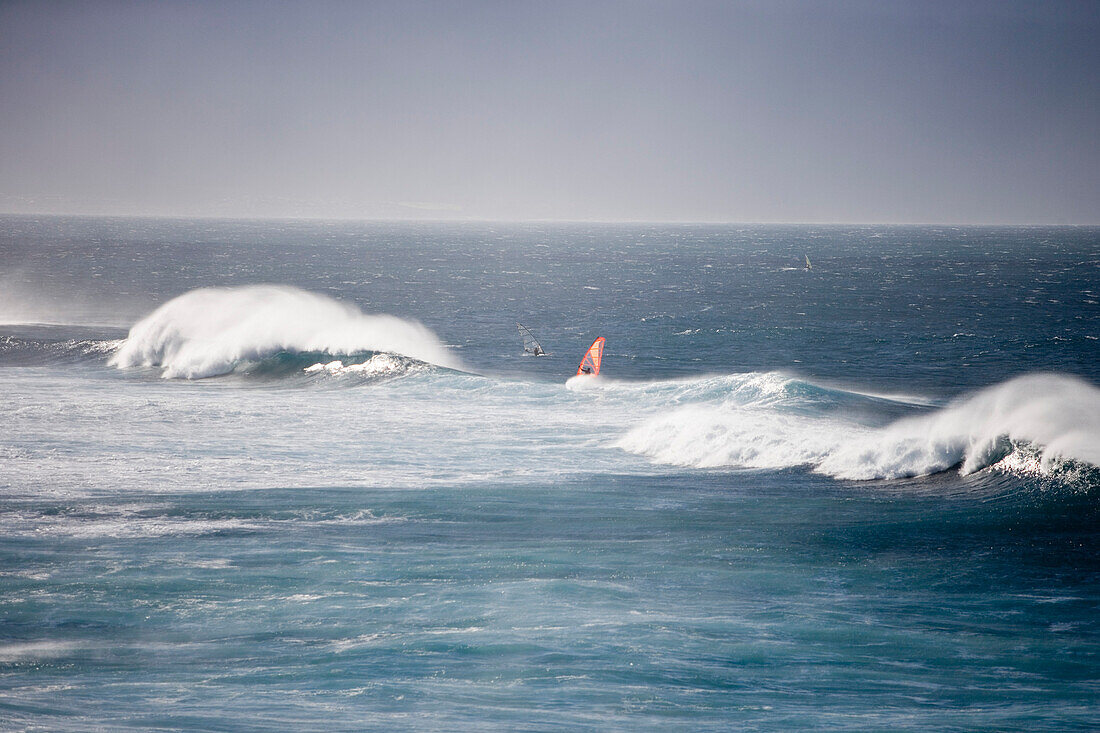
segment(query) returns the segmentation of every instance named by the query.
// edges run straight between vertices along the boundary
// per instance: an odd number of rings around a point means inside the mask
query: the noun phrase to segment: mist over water
[[[1100,231],[1084,228],[782,227],[264,223],[7,218],[0,229],[0,265],[27,284],[28,312],[73,290],[99,305],[94,317],[18,318],[19,299],[9,297],[0,342],[0,704],[1,719],[58,729],[314,727],[320,718],[332,729],[730,729],[1061,729],[1091,725],[1097,709],[1100,489]],[[578,361],[597,335],[607,338],[600,377],[574,377]],[[515,322],[530,326],[550,356],[524,356]]]

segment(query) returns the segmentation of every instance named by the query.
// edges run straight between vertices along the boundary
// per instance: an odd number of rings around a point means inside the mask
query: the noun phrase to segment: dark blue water
[[[1088,729],[1100,711],[1100,509],[1100,229],[1086,228],[782,227],[308,223],[3,218],[0,228],[0,588],[0,727],[15,729],[387,730]],[[570,379],[585,348],[599,334],[608,338],[601,377]],[[531,326],[552,356],[525,358],[515,322]]]

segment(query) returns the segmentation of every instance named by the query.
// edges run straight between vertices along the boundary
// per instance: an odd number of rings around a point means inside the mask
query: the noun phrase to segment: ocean
[[[415,223],[134,219],[0,216],[0,730],[502,730],[1086,730],[1100,717],[1100,227],[1006,227]],[[607,338],[599,377],[575,377],[578,362],[596,336]],[[549,355],[525,356],[517,322],[530,328]]]

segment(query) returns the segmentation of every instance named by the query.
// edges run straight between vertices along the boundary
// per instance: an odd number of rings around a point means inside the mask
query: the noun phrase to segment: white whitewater
[[[837,478],[862,480],[897,478],[931,474],[959,466],[962,473],[972,473],[1010,457],[1019,446],[1037,451],[1040,470],[1047,471],[1060,459],[1070,459],[1100,466],[1100,389],[1076,377],[1056,374],[1036,374],[1019,377],[956,400],[942,409],[897,421],[883,428],[870,427],[847,418],[796,410],[797,402],[783,397],[783,385],[793,380],[772,374],[773,389],[744,394],[745,387],[760,380],[762,375],[744,375],[730,384],[723,395],[711,391],[693,400],[686,386],[676,401],[686,398],[691,403],[668,409],[641,422],[616,441],[615,446],[662,464],[699,468],[777,468],[804,466]]]

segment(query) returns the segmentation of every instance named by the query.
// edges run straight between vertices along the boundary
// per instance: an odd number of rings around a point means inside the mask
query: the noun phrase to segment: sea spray
[[[443,366],[458,367],[460,362],[444,348],[434,334],[420,323],[388,315],[367,315],[351,304],[289,286],[259,285],[229,288],[202,288],[188,292],[167,302],[132,327],[128,337],[110,361],[115,367],[160,366],[164,377],[195,379],[229,373],[239,364],[284,352],[318,352],[336,356],[368,352],[395,353]]]

